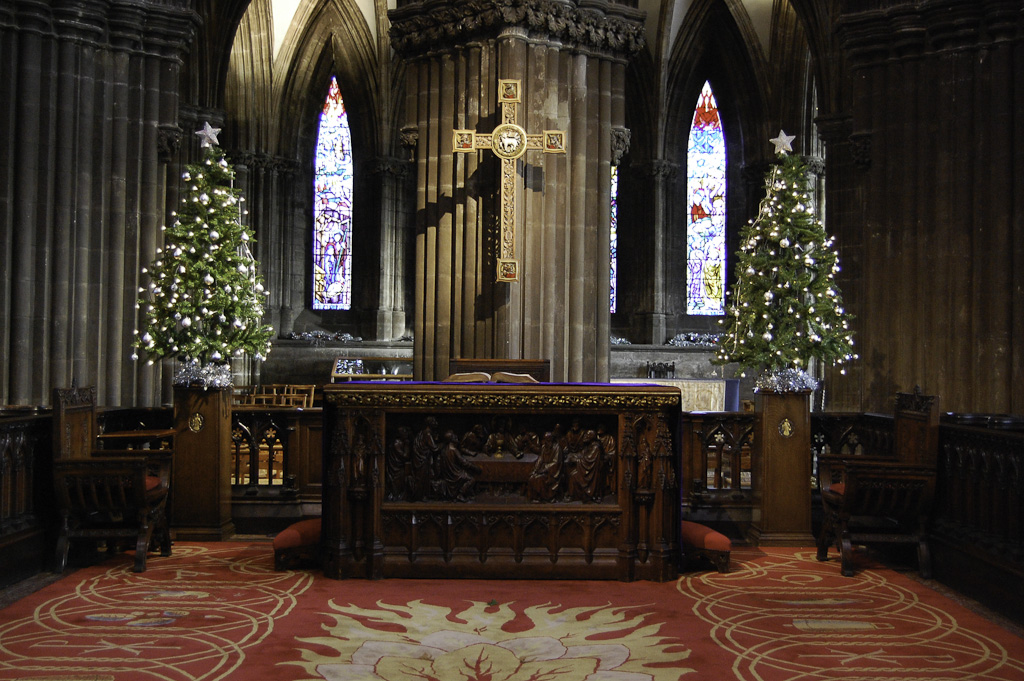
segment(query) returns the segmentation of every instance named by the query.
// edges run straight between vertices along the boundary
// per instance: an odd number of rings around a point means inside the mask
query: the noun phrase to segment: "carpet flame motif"
[[[308,570],[275,572],[270,544],[223,543],[213,544],[177,543],[172,557],[151,556],[146,573],[133,573],[131,553],[116,555],[95,566],[83,568],[0,610],[0,679],[15,681],[586,681],[924,681],[1021,681],[1024,677],[1024,640],[925,585],[877,564],[863,564],[854,578],[841,577],[836,561],[817,562],[814,549],[735,547],[729,574],[695,569],[672,583],[523,580],[330,580]]]
[[[431,605],[419,600],[401,605],[378,602],[377,609],[331,603],[333,624],[325,626],[331,636],[301,639],[300,644],[314,645],[300,650],[306,672],[329,681],[440,681],[455,679],[471,681],[674,681],[695,670],[678,666],[690,651],[658,634],[662,626],[633,608],[611,606],[563,608],[550,603],[517,609],[515,603],[472,602],[462,609]],[[658,664],[671,664],[671,668],[661,668]]]

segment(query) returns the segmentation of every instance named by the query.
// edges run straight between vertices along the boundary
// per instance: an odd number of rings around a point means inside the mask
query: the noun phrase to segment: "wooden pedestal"
[[[811,546],[815,545],[811,524],[811,431],[809,407],[809,391],[782,393],[761,393],[761,417],[755,440],[755,449],[762,452],[760,519],[754,522],[751,532],[751,540],[762,546]]]
[[[235,534],[231,511],[231,462],[230,458],[231,390],[225,389],[174,388],[175,454],[171,495],[171,525],[177,539],[196,541],[220,541]]]

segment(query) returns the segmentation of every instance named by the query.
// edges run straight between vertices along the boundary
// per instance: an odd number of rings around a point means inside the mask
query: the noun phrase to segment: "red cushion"
[[[321,517],[297,522],[291,525],[276,535],[273,542],[273,549],[278,550],[312,545],[319,542],[321,533]]]
[[[724,535],[708,527],[698,523],[682,520],[681,525],[681,533],[683,541],[692,546],[703,549],[717,551],[731,551],[731,541]]]
[[[159,476],[147,475],[145,481],[145,488],[147,492],[151,492],[156,489],[162,485],[162,481]]]
[[[841,482],[837,482],[839,483],[834,483],[828,486],[826,491],[829,493],[840,497],[844,495],[845,491],[845,483]]]

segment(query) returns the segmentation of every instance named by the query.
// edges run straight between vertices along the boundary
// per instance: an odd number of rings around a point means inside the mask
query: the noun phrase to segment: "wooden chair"
[[[70,542],[75,539],[106,540],[111,551],[120,539],[135,538],[135,572],[145,571],[147,554],[154,534],[159,538],[161,555],[170,556],[171,548],[167,511],[173,450],[165,446],[173,440],[173,430],[147,431],[127,431],[111,437],[98,436],[94,387],[53,390],[53,438],[55,495],[61,523],[57,544],[55,570],[62,573],[66,565]],[[100,439],[117,443],[118,449],[97,449]],[[149,448],[155,444],[163,449]]]
[[[927,521],[935,491],[939,417],[937,397],[923,396],[918,388],[914,393],[897,393],[892,452],[853,455],[823,454],[818,456],[819,480],[824,516],[823,525],[817,541],[817,559],[827,561],[829,546],[834,542],[841,556],[841,572],[845,577],[854,575],[852,555],[855,545],[877,543],[916,544],[920,575],[926,579],[931,577],[931,562],[927,539]]]
[[[314,406],[315,385],[285,384],[267,384],[254,388],[251,392],[235,395],[235,405],[271,407],[283,407],[310,408]]]

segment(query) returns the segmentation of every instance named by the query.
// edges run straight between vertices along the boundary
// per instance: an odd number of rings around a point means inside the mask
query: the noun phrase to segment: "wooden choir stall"
[[[325,574],[335,578],[442,577],[617,579],[666,581],[677,574],[679,513],[678,465],[673,442],[679,415],[679,391],[671,387],[598,384],[528,384],[348,383],[324,387],[323,549]]]

